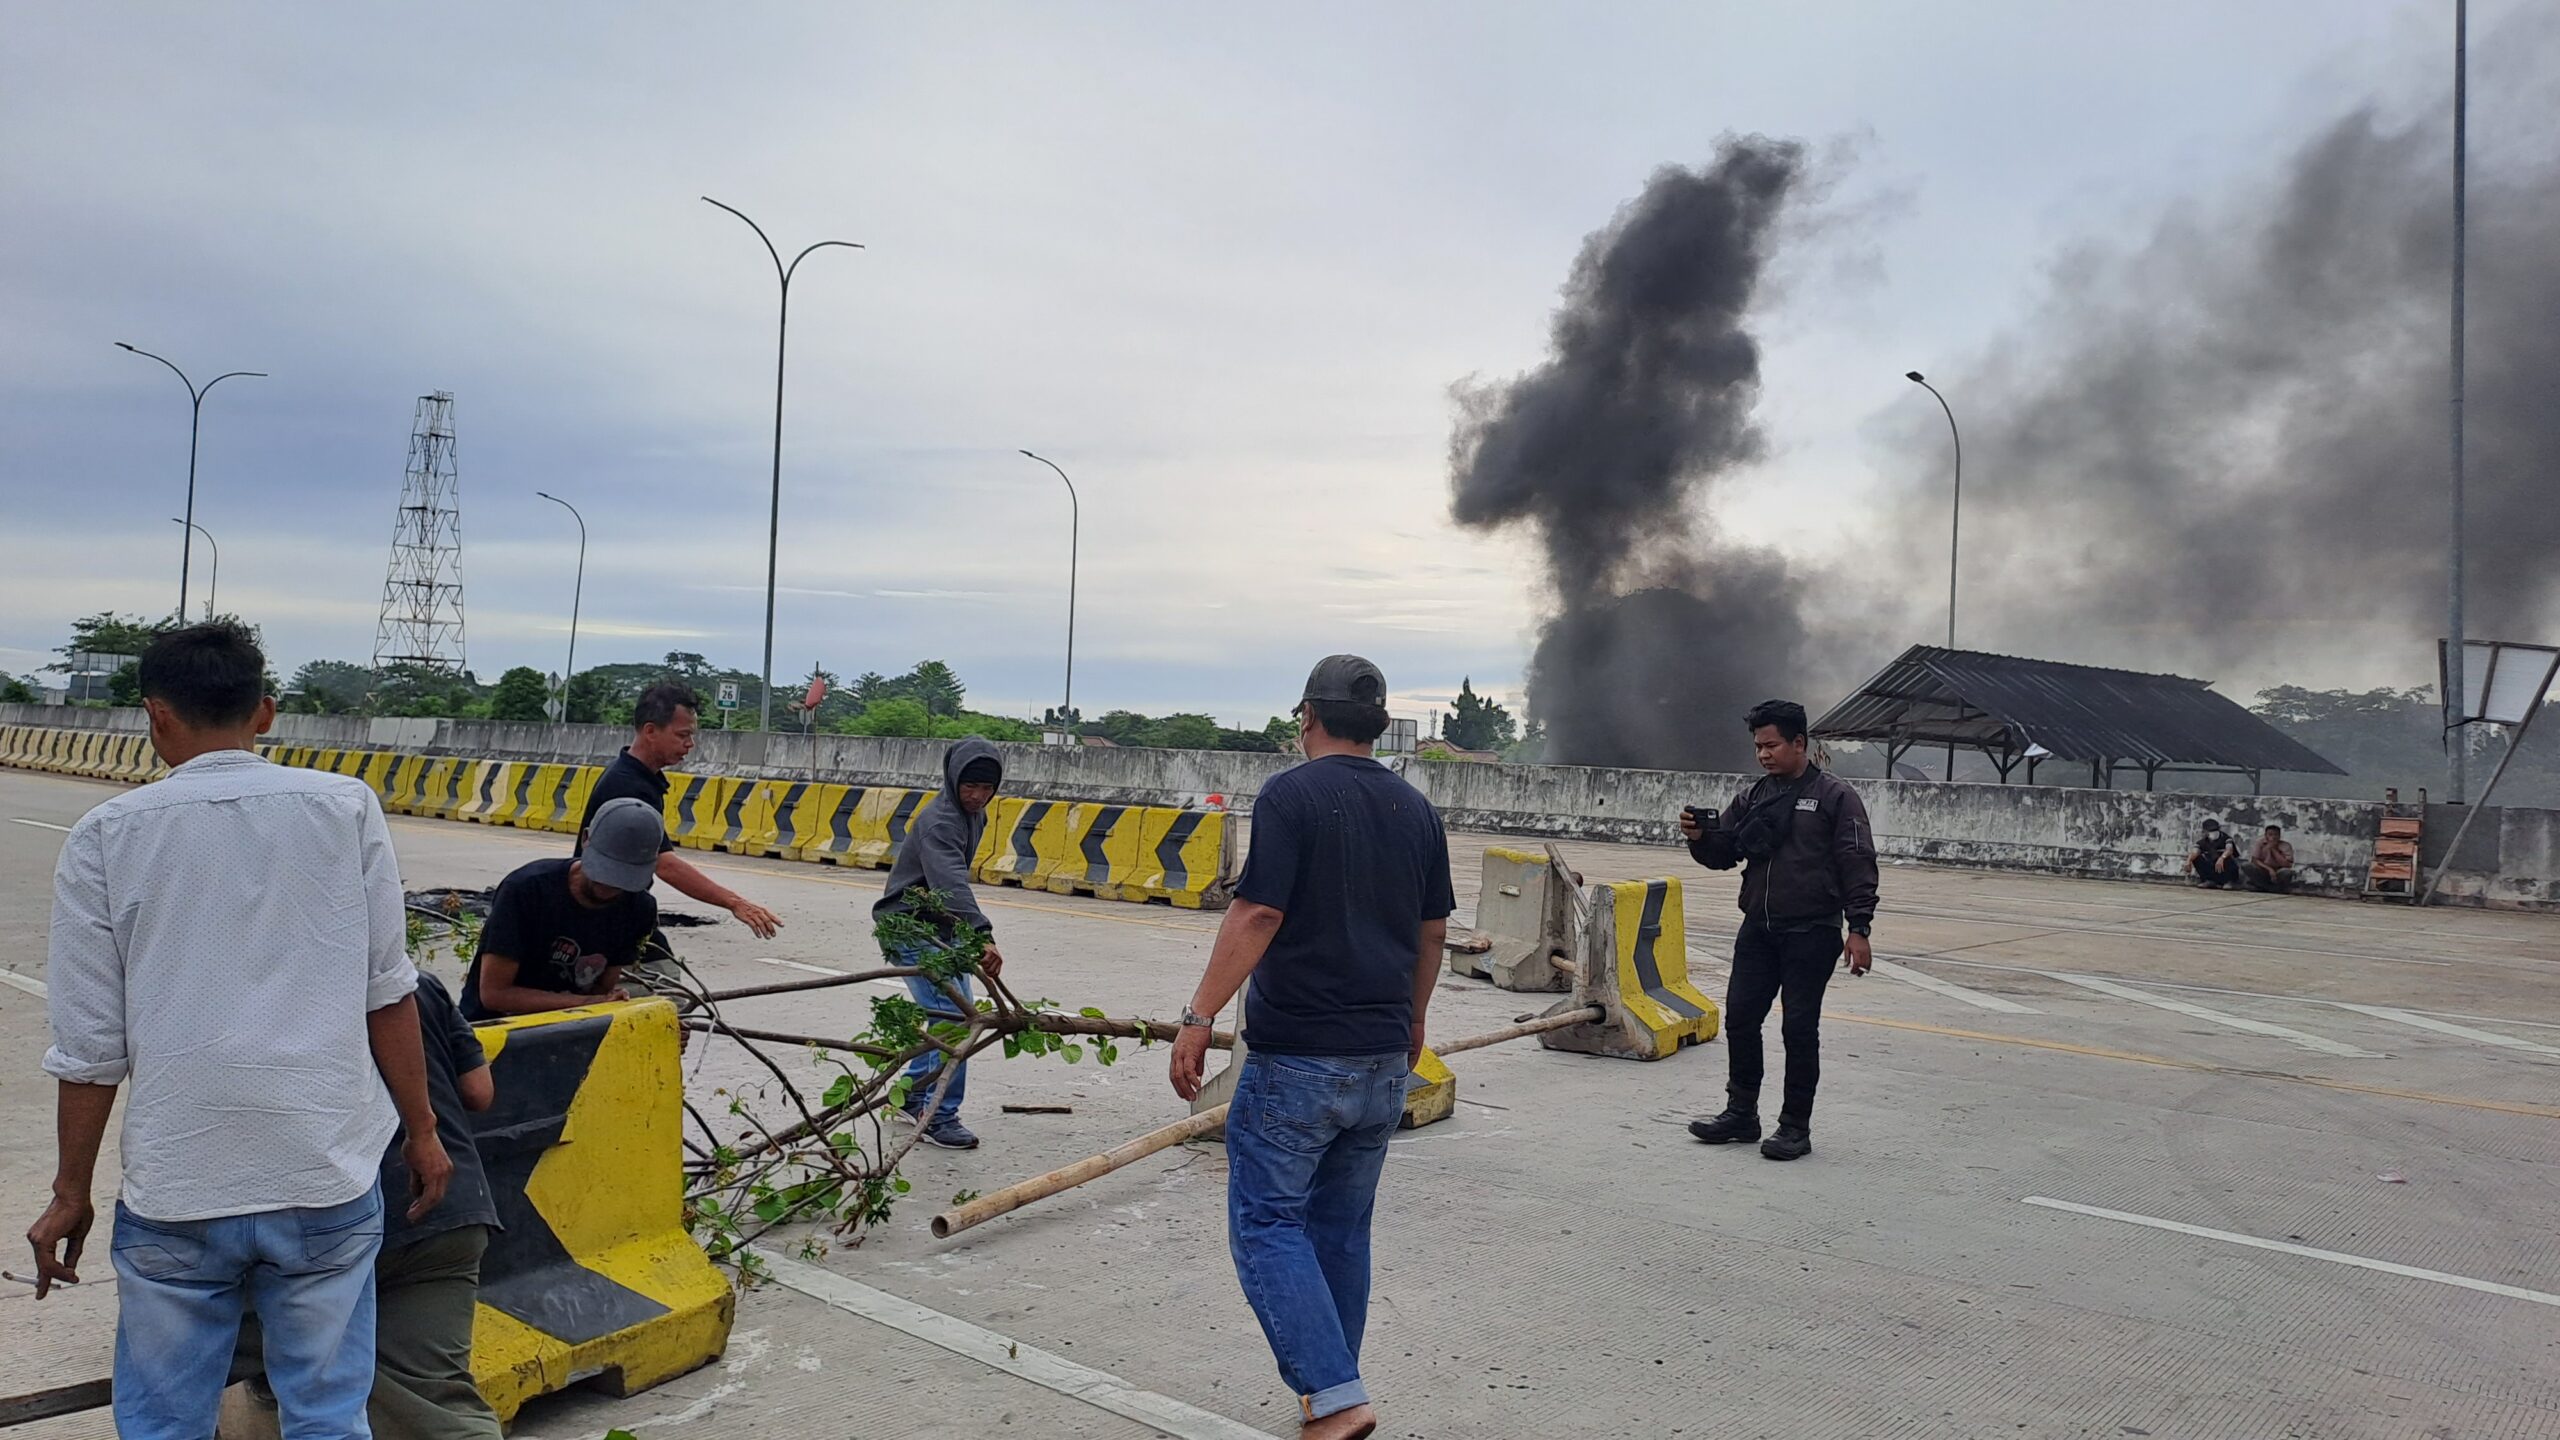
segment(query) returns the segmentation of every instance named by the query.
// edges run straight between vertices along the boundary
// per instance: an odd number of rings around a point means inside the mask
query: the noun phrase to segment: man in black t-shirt
[[[1248,1051],[1226,1119],[1231,1247],[1241,1286],[1302,1409],[1302,1440],[1369,1435],[1377,1422],[1358,1368],[1370,1287],[1370,1220],[1388,1143],[1401,1120],[1407,1075],[1421,1048],[1453,899],[1445,833],[1438,815],[1414,787],[1371,757],[1388,720],[1382,672],[1358,656],[1324,659],[1309,677],[1298,712],[1307,762],[1266,783],[1255,800],[1246,866],[1173,1050],[1171,1082],[1186,1101],[1199,1094],[1212,1017],[1252,977],[1245,1004]]]
[[[623,970],[639,961],[642,941],[655,929],[657,910],[649,892],[663,835],[659,813],[639,799],[625,798],[609,802],[594,816],[583,853],[576,859],[535,861],[511,873],[498,888],[461,996],[463,1014],[476,1021],[629,998],[619,987]]]
[[[664,772],[683,761],[694,746],[698,728],[699,697],[686,686],[670,681],[652,685],[643,691],[634,705],[633,741],[604,769],[591,789],[573,857],[583,853],[598,810],[615,799],[643,800],[663,820],[669,783]],[[782,924],[772,911],[731,891],[680,854],[671,838],[661,837],[655,873],[681,895],[732,913],[760,939],[771,938]],[[651,954],[672,953],[660,935],[650,949]]]

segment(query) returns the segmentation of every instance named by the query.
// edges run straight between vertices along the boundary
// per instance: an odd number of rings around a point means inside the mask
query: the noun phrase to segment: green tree
[[[0,683],[0,703],[29,704],[39,703],[41,697],[40,692],[28,678],[9,678]]]
[[[565,718],[569,723],[586,724],[607,723],[607,710],[616,703],[618,697],[610,680],[592,669],[573,676],[565,687]]]
[[[891,698],[890,681],[878,671],[866,671],[859,674],[846,691],[857,713],[882,700]]]
[[[1040,740],[1039,728],[1030,722],[963,710],[958,716],[935,720],[930,733],[937,738],[955,739],[972,736],[1005,743],[1032,743]]]
[[[362,708],[373,687],[373,672],[367,667],[343,661],[313,660],[297,669],[288,688],[295,693],[291,708],[298,713],[319,714],[351,713]]]
[[[490,718],[500,721],[519,722],[537,722],[547,719],[545,704],[549,697],[549,689],[541,673],[528,666],[518,666],[503,672],[490,699]]]
[[[140,616],[121,616],[109,610],[74,621],[70,640],[55,651],[64,658],[46,667],[49,671],[68,672],[71,668],[71,657],[80,654],[137,656],[157,635],[172,625],[168,620],[150,620]]]
[[[845,723],[844,733],[870,736],[921,737],[933,734],[934,720],[920,701],[901,697],[880,701]]]
[[[1097,720],[1081,727],[1081,733],[1101,735],[1119,746],[1136,747],[1151,744],[1149,737],[1154,723],[1148,716],[1127,710],[1112,710],[1104,713]]]
[[[1272,743],[1272,749],[1285,754],[1295,749],[1300,733],[1300,728],[1294,716],[1274,716],[1266,724],[1262,732]]]
[[[947,664],[938,660],[921,661],[902,679],[906,692],[922,703],[928,712],[937,717],[955,716],[962,710],[965,691],[964,683]]]
[[[1257,753],[1278,753],[1282,748],[1266,731],[1221,728],[1217,733],[1215,748],[1222,751]]]
[[[698,690],[708,689],[716,673],[704,655],[694,652],[667,652],[661,663],[662,670],[668,677],[680,680]]]
[[[1220,729],[1212,718],[1205,715],[1179,713],[1163,717],[1150,727],[1147,743],[1157,748],[1196,750],[1217,749]]]
[[[1497,702],[1478,696],[1472,689],[1471,678],[1465,678],[1442,728],[1441,737],[1454,747],[1469,750],[1498,750],[1513,744],[1516,739],[1514,718]]]
[[[438,717],[459,715],[480,697],[480,687],[469,671],[458,672],[406,661],[387,666],[375,674],[370,711],[376,715],[397,717]]]
[[[127,661],[110,675],[108,685],[111,703],[117,706],[132,707],[140,704],[138,661]]]

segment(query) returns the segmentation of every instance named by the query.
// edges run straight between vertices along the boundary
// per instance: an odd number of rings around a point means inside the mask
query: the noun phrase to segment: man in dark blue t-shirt
[[[1420,1048],[1453,901],[1445,832],[1435,811],[1409,783],[1371,758],[1388,721],[1383,674],[1364,658],[1340,654],[1317,664],[1297,710],[1307,762],[1273,779],[1255,797],[1246,866],[1173,1050],[1171,1082],[1186,1101],[1199,1094],[1212,1017],[1246,984],[1247,1055],[1226,1120],[1231,1249],[1241,1286],[1302,1409],[1302,1440],[1332,1440],[1372,1434],[1376,1423],[1358,1365],[1369,1295],[1371,1214],[1388,1143],[1402,1116],[1406,1076]]]

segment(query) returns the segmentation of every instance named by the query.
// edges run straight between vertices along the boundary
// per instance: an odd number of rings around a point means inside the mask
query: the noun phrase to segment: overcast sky
[[[1250,725],[1286,707],[1312,658],[1341,649],[1376,657],[1412,715],[1459,683],[1516,693],[1539,613],[1528,547],[1457,532],[1446,520],[1451,382],[1535,365],[1558,287],[1580,243],[1662,163],[1698,163],[1729,130],[1806,138],[1829,156],[1825,231],[1786,266],[1766,324],[1769,463],[1733,496],[1728,523],[1800,553],[1840,545],[1882,490],[1934,472],[1883,447],[1901,408],[1932,405],[1902,371],[1955,372],[2029,312],[2037,282],[2064,247],[2258,171],[2357,95],[2419,95],[2445,71],[2449,6],[2429,0],[2081,4],[1147,5],[102,5],[14,3],[0,79],[0,670],[33,671],[81,613],[166,612],[176,595],[188,408],[176,378],[112,342],[160,351],[202,379],[245,368],[207,401],[196,514],[222,544],[221,606],[262,624],[277,664],[369,657],[415,397],[456,394],[470,663],[485,679],[516,663],[556,670],[566,647],[575,529],[537,488],[579,503],[590,528],[580,660],[644,660],[678,648],[753,669],[761,646],[776,284],[761,244],[705,193],[756,215],[788,254],[821,237],[864,243],[811,256],[793,289],[776,674],[955,665],[978,707],[1013,714],[1056,701],[1064,637],[1068,496],[1023,446],[1064,464],[1084,495],[1076,690],[1081,708],[1200,709]],[[2424,661],[2301,680],[2405,684]],[[1913,594],[1942,593],[1943,569],[1909,576]],[[2475,5],[2475,34],[2521,5]]]

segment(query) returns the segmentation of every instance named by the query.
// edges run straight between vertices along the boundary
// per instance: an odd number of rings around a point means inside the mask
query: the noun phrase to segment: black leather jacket
[[[1693,858],[1709,869],[1726,870],[1745,865],[1738,905],[1746,917],[1775,929],[1804,929],[1871,925],[1878,903],[1879,874],[1872,828],[1862,801],[1851,785],[1811,765],[1803,776],[1791,781],[1767,775],[1739,795],[1690,847]],[[1768,859],[1745,859],[1735,847],[1735,831],[1755,803],[1773,802],[1791,794],[1778,818],[1784,828],[1776,850]]]

